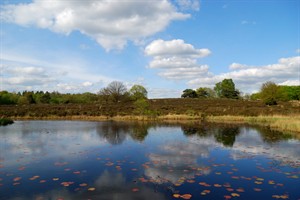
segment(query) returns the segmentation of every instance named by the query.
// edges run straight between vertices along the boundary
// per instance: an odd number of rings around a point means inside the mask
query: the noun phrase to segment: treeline
[[[267,82],[263,84],[262,85],[260,91],[260,92],[252,94],[250,97],[253,100],[262,100],[268,105],[277,105],[277,101],[281,101],[300,100],[300,86],[284,86],[278,85],[273,82]]]
[[[148,105],[146,100],[148,92],[142,85],[134,85],[128,90],[122,82],[114,81],[101,89],[97,94],[88,92],[84,93],[72,94],[68,93],[64,94],[57,92],[29,91],[17,92],[17,93],[5,91],[0,91],[0,105],[11,105],[42,104],[89,104],[98,102],[115,103],[122,101],[134,101],[137,108],[141,107],[141,110],[147,110]],[[239,90],[235,88],[235,85],[232,79],[224,79],[223,81],[216,83],[214,88],[200,87],[196,90],[192,89],[185,89],[180,97],[185,98],[192,98],[215,99],[221,98],[232,99],[262,100],[267,105],[276,105],[278,101],[300,100],[300,86],[283,86],[277,85],[273,82],[267,82],[261,85],[260,92],[249,95],[243,95]]]
[[[30,91],[17,92],[17,93],[5,91],[0,91],[0,105],[12,105],[41,104],[85,104],[105,101],[106,102],[117,102],[123,100],[134,100],[147,99],[147,91],[144,87],[140,85],[136,85],[132,86],[130,90],[127,89],[123,83],[116,81],[110,83],[107,87],[101,89],[97,94],[88,92],[85,93],[71,94],[70,93],[64,94],[58,92]]]
[[[214,88],[200,87],[196,90],[192,89],[185,89],[180,97],[185,98],[219,98],[236,99],[261,100],[267,105],[277,105],[277,101],[283,101],[300,100],[300,86],[284,86],[278,85],[273,82],[267,82],[262,85],[259,92],[250,95],[246,95],[242,96],[240,91],[235,88],[235,85],[232,79],[224,79],[223,81],[216,83]]]

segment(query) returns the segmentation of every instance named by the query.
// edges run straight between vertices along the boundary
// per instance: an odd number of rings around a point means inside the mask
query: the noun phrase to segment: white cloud
[[[92,86],[94,84],[91,82],[87,81],[83,83],[82,82],[82,86],[87,87]]]
[[[156,68],[164,70],[158,74],[164,78],[171,79],[190,79],[202,76],[208,72],[208,65],[199,65],[196,59],[208,56],[211,52],[207,49],[196,49],[193,45],[185,43],[184,41],[179,39],[169,41],[165,41],[160,39],[154,41],[147,46],[144,51],[147,56],[152,56],[153,60],[149,63],[148,68]]]
[[[15,91],[30,90],[37,90],[67,92],[77,93],[80,92],[97,92],[103,85],[112,81],[114,79],[100,75],[102,74],[91,73],[85,70],[87,68],[85,63],[80,61],[80,57],[74,60],[74,57],[68,58],[65,55],[64,61],[52,60],[48,62],[38,58],[33,58],[24,54],[22,55],[15,53],[5,53],[1,52],[1,81],[1,90]]]
[[[247,68],[247,65],[245,65],[237,63],[232,63],[229,67],[230,70],[234,70],[243,69]]]
[[[193,45],[185,43],[185,41],[180,39],[170,40],[172,41],[166,41],[159,39],[160,40],[155,40],[148,45],[145,49],[145,54],[149,56],[165,57],[176,56],[184,57],[199,58],[207,56],[211,53],[208,49],[196,49]]]
[[[180,9],[184,10],[188,10],[190,9],[198,11],[200,8],[200,2],[197,0],[176,0],[176,2],[178,5]]]
[[[299,85],[300,61],[300,55],[295,57],[283,58],[279,59],[278,63],[262,66],[250,66],[239,64],[234,63],[228,68],[236,67],[236,70],[230,72],[217,75],[210,74],[209,76],[197,78],[189,81],[188,84],[199,87],[200,86],[204,86],[213,87],[217,82],[221,81],[226,78],[232,78],[236,84],[238,88],[245,92],[251,92],[255,90],[261,86],[264,82],[268,81],[272,81],[278,84],[283,84],[285,83],[290,85],[297,84],[297,79]]]
[[[31,3],[15,4],[9,4],[1,7],[1,20],[24,26],[35,26],[39,28],[49,29],[54,32],[65,34],[67,35],[74,31],[79,31],[83,34],[95,39],[99,44],[107,50],[116,49],[122,49],[126,44],[128,40],[135,41],[152,35],[163,30],[174,20],[183,20],[189,18],[191,14],[187,14],[176,11],[176,7],[169,1],[165,0],[152,2],[153,1],[102,1],[98,0],[80,1],[67,1],[55,0],[49,1],[39,0],[35,0]],[[182,6],[195,9],[200,6],[198,1],[190,0],[192,1],[180,1]]]

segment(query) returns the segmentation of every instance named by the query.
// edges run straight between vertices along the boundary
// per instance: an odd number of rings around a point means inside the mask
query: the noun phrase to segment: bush
[[[14,123],[12,119],[6,118],[0,118],[0,126],[4,126]]]

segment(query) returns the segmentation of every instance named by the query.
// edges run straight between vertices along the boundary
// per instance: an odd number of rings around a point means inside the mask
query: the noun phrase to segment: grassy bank
[[[298,133],[296,134],[300,136],[300,115],[296,115],[286,116],[282,115],[264,116],[231,116],[228,115],[224,116],[209,116],[207,117],[207,121],[214,122],[220,122],[225,123],[223,122],[232,123],[243,123],[267,126],[273,129],[281,131],[287,132]]]

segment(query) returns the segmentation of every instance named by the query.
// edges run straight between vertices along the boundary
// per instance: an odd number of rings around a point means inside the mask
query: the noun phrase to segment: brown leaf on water
[[[189,199],[193,196],[190,194],[184,194],[180,196],[181,198],[185,199]]]
[[[87,191],[95,191],[97,189],[93,187],[91,187],[87,189],[89,190]]]
[[[15,182],[16,182],[22,179],[21,177],[16,177],[12,180]]]
[[[175,198],[179,198],[180,196],[180,194],[173,194],[174,199]]]
[[[254,191],[259,192],[263,190],[259,188],[254,188]]]
[[[23,170],[27,167],[22,166],[17,169],[21,171]]]
[[[51,180],[56,181],[60,180],[58,179],[60,178],[54,178]]]
[[[195,183],[195,180],[188,180],[185,182],[191,183]]]
[[[231,196],[235,197],[239,197],[241,196],[237,193],[231,193]]]
[[[36,175],[30,178],[28,179],[30,180],[34,180],[39,178],[41,177]]]
[[[244,192],[246,191],[242,188],[239,188],[235,190],[238,192]]]
[[[78,184],[80,185],[78,186],[85,187],[89,184],[85,183],[81,183],[82,184]]]
[[[224,198],[227,199],[231,199],[233,197],[229,195],[224,195]]]

